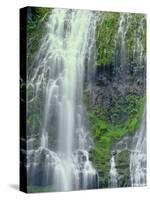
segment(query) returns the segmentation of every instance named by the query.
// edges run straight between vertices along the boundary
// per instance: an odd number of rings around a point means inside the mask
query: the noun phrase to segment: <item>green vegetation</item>
[[[115,60],[116,53],[121,50],[118,49],[121,48],[121,41],[118,34],[119,34],[118,31],[120,19],[121,16],[120,13],[113,13],[107,12],[102,14],[102,15],[97,23],[96,35],[97,55],[97,64],[106,66],[104,65],[114,64]],[[143,14],[129,14],[130,18],[129,20],[127,13],[125,19],[126,19],[124,23],[126,24],[128,28],[127,32],[125,36],[125,40],[127,51],[127,58],[126,58],[129,64],[134,61],[135,62],[136,61],[134,56],[136,56],[137,55],[133,55],[134,49],[136,52],[138,43],[137,38],[141,41],[144,48],[144,54],[146,51],[146,22],[145,15]],[[139,31],[140,24],[143,19],[143,31]]]
[[[129,63],[134,62],[136,62],[136,58],[133,54],[133,50],[135,50],[136,51],[140,49],[138,49],[139,41],[137,41],[138,37],[139,39],[142,43],[144,49],[144,53],[146,53],[146,19],[144,14],[139,14],[141,15],[135,14],[131,14],[132,19],[127,32],[126,36],[126,40],[128,52],[128,59]],[[138,30],[142,23],[143,23],[143,31],[140,31]]]
[[[91,157],[94,164],[97,170],[99,171],[99,170],[103,172],[103,176],[101,176],[101,185],[106,186],[108,182],[108,175],[110,168],[110,162],[112,146],[115,142],[119,141],[123,136],[128,135],[134,134],[136,129],[139,127],[142,114],[144,109],[145,101],[145,97],[138,97],[134,95],[129,95],[125,98],[127,99],[126,107],[124,108],[126,113],[128,116],[125,122],[120,124],[119,117],[117,117],[121,114],[122,110],[115,107],[115,105],[112,109],[114,113],[115,109],[116,109],[116,118],[119,120],[114,123],[112,123],[108,117],[112,114],[108,113],[103,107],[103,111],[99,106],[94,106],[90,109],[87,104],[86,106],[88,111],[90,124],[91,126],[91,130],[93,137],[95,145],[95,148],[91,150]]]
[[[111,64],[113,59],[115,47],[115,36],[118,30],[119,22],[119,18],[120,14],[118,13],[107,13],[107,12],[102,14],[102,17],[100,17],[100,21],[97,24],[97,29],[96,34],[97,42],[96,40],[97,46],[97,63],[101,65]]]
[[[139,58],[141,50],[139,46],[140,44],[143,47],[142,56],[146,55],[146,19],[144,14],[128,14],[124,13],[124,21],[122,22],[122,26],[125,27],[124,44],[124,51],[122,53],[122,39],[119,31],[121,15],[120,13],[114,13],[106,12],[101,15],[97,23],[96,32],[97,65],[100,67],[111,66],[113,72],[115,72],[114,77],[113,83],[117,84],[121,84],[120,90],[125,87],[127,92],[123,94],[119,91],[119,87],[115,89],[114,86],[110,86],[113,92],[106,96],[102,94],[97,98],[102,99],[98,103],[94,102],[92,106],[89,101],[90,95],[86,92],[83,99],[86,106],[88,112],[91,129],[95,145],[95,148],[91,150],[91,158],[95,166],[100,173],[102,173],[100,181],[104,188],[108,183],[108,175],[110,168],[110,162],[112,146],[113,144],[121,139],[126,135],[132,135],[138,129],[145,104],[145,86],[140,87],[138,83],[139,79],[143,84],[144,78],[136,74],[143,72],[145,66],[140,66]],[[124,67],[129,69],[130,73],[123,75],[128,77],[129,82],[127,84],[123,81],[119,83],[117,80],[122,78],[122,76],[116,78],[115,74],[125,73],[120,70],[123,61],[121,55],[123,53],[124,55],[125,63]],[[104,86],[100,86],[103,92],[105,92]],[[105,77],[112,79],[109,74]],[[105,81],[105,83],[110,84],[109,80]],[[104,70],[107,75],[107,68],[103,69]],[[105,101],[105,100],[110,103],[101,103]],[[139,92],[139,87],[141,88],[141,92]],[[143,61],[141,65],[144,65]],[[134,74],[132,73],[137,72]]]
[[[34,62],[34,59],[40,46],[41,40],[43,36],[46,31],[46,23],[48,19],[49,14],[51,13],[52,9],[48,8],[36,7],[29,7],[27,13],[27,63],[28,71],[27,69],[28,74],[30,73],[30,69],[33,70],[31,66]],[[27,116],[28,114],[27,123],[27,128],[28,136],[32,135],[33,131],[34,132],[36,140],[35,141],[35,148],[40,145],[39,144],[39,139],[38,139],[40,134],[39,131],[41,126],[42,120],[42,113],[40,112],[41,108],[42,94],[42,89],[40,88],[39,87],[40,91],[36,97],[35,99],[35,94],[33,86],[30,85],[27,89],[27,98],[28,102],[27,107]]]
[[[46,27],[45,24],[45,23],[48,19],[48,17],[52,9],[48,8],[45,8],[31,7],[31,20],[30,17],[27,21],[27,54],[28,68],[33,61],[35,56],[35,54],[39,48],[40,43],[42,36],[45,32]],[[29,15],[29,12],[28,13]]]
[[[128,150],[124,150],[122,151],[116,155],[116,166],[118,166],[117,170],[119,174],[123,175],[121,176],[120,176],[118,180],[119,186],[124,187],[130,186],[130,178],[129,173],[130,175],[129,169],[130,171],[129,158],[129,152]]]

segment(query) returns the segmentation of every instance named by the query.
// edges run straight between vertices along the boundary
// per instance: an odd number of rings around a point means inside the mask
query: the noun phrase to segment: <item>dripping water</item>
[[[141,125],[140,127],[137,131],[133,138],[131,150],[130,159],[130,176],[131,186],[145,186],[146,184],[146,114],[145,112],[141,123]]]

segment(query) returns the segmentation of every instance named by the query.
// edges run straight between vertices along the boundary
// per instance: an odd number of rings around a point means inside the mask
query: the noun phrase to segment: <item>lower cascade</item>
[[[134,137],[133,136],[132,147],[130,157],[130,170],[131,186],[145,186],[146,184],[146,134],[146,115],[144,112],[144,115],[140,128],[136,133]]]
[[[117,179],[118,175],[117,171],[116,166],[114,155],[113,155],[111,159],[110,166],[111,166],[110,171],[110,187],[117,187],[118,186],[117,183]]]
[[[145,186],[146,184],[146,114],[144,111],[144,114],[142,118],[141,124],[139,128],[134,135],[135,136],[126,136],[116,144],[112,152],[112,155],[110,163],[110,168],[109,177],[110,187],[116,187],[121,186],[123,185],[119,185],[118,180],[121,179],[127,179],[127,185],[125,186]],[[116,166],[116,162],[115,160],[120,157],[121,164],[119,163],[117,164],[121,166]],[[126,156],[122,160],[121,155],[121,153]],[[117,168],[122,172],[118,173]],[[127,178],[124,174],[128,174]]]
[[[35,150],[33,146],[34,136],[27,141],[28,145],[27,159],[28,179],[28,184],[31,185],[47,186],[52,185],[54,191],[65,191],[75,189],[79,189],[98,188],[98,178],[97,173],[89,159],[89,151],[92,144],[87,120],[82,101],[84,74],[84,65],[89,49],[93,47],[95,41],[94,40],[96,16],[92,11],[85,11],[85,12],[74,10],[53,9],[47,24],[48,30],[44,37],[39,51],[37,55],[36,68],[28,82],[28,87],[34,87],[34,93],[38,96],[42,89],[43,93],[43,116],[41,132],[41,139],[40,146]],[[55,132],[54,136],[55,142],[55,148],[50,141],[50,133],[51,129]]]

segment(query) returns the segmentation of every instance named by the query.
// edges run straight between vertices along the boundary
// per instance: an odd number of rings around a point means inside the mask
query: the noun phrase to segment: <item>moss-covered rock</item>
[[[103,65],[110,64],[112,63],[115,50],[115,37],[118,30],[119,23],[119,19],[120,13],[114,13],[106,12],[101,15],[100,18],[97,23],[96,31],[96,35],[97,53],[97,62],[99,65]]]
[[[127,64],[131,64],[131,62],[135,62],[138,65],[136,57],[139,56],[138,53],[140,42],[143,47],[143,54],[147,55],[146,54],[146,18],[144,14],[137,14],[119,13],[115,13],[107,12],[101,14],[97,23],[96,35],[97,57],[97,64],[100,66],[110,65],[111,64],[116,65],[121,64],[120,61],[119,62],[118,64],[117,60],[119,60],[122,56],[122,48],[121,50],[122,42],[124,42],[124,47],[125,49],[123,51],[126,61]],[[122,25],[123,29],[122,27],[123,34],[124,34],[122,39],[120,32],[119,34],[119,31]],[[124,16],[124,21],[121,23],[121,17]]]
[[[28,7],[27,24],[27,61],[28,71],[30,71],[30,68],[31,62],[32,64],[36,53],[39,48],[42,37],[46,30],[46,25],[45,25],[52,10],[51,8],[33,7]]]
[[[145,89],[146,81],[145,68],[146,66],[144,62],[139,60],[139,53],[137,49],[142,52],[141,56],[144,60],[146,53],[146,23],[144,14],[110,13],[102,13],[102,14],[97,22],[96,33],[97,63],[97,67],[95,79],[92,90],[88,89],[88,82],[84,94],[84,102],[86,106],[89,118],[92,136],[94,140],[95,146],[91,151],[91,158],[96,168],[100,175],[100,181],[101,187],[107,187],[110,167],[111,151],[113,145],[127,135],[132,135],[138,129],[145,104]],[[128,177],[128,170],[127,163],[128,161],[127,152],[121,152],[117,157],[117,165],[120,161],[119,170],[120,175],[119,184],[121,186],[127,186],[129,182]],[[127,167],[123,176],[123,165]],[[122,27],[123,33],[121,33],[121,25]],[[139,50],[137,45],[140,45]]]
[[[130,162],[129,158],[130,159],[129,157],[130,155],[128,150],[124,150],[122,151],[116,155],[116,167],[118,174],[118,186],[121,187],[125,187],[129,186],[130,180],[130,165],[129,160]]]

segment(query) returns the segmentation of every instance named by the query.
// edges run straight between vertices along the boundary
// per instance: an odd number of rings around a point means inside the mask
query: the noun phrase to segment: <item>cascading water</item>
[[[131,186],[145,186],[146,184],[146,111],[144,111],[144,115],[143,115],[140,127],[135,134],[132,140],[131,152],[130,157],[130,176]],[[134,49],[134,53],[137,57],[137,60],[138,64],[141,68],[144,66],[146,58],[146,56],[144,53],[144,49],[141,38],[143,37],[141,36],[144,32],[144,25],[145,15],[141,20],[139,24],[139,26],[136,37],[136,43],[137,45],[135,51]]]
[[[129,169],[129,175],[128,186],[145,186],[146,184],[146,112],[144,112],[144,113],[140,127],[136,132],[134,136],[126,136],[121,140],[117,143],[116,143],[112,152],[112,156],[110,162],[110,166],[109,177],[110,187],[115,187],[119,186],[118,183],[118,179],[120,179],[122,175],[123,174],[120,175],[117,171],[115,160],[115,156],[116,157],[122,152],[128,152],[128,157],[126,157],[126,161],[128,162],[128,166],[121,166],[119,167],[124,167],[124,172],[128,167]]]
[[[110,167],[111,165],[109,174],[110,176],[110,187],[117,187],[118,186],[117,181],[118,175],[116,167],[115,159],[114,155],[113,155],[110,162]]]
[[[119,22],[118,31],[115,38],[116,53],[116,59],[115,63],[116,65],[121,67],[122,68],[126,67],[127,57],[126,38],[128,30],[129,27],[132,20],[132,16],[130,14],[126,13],[122,13],[121,15],[120,13],[120,17]]]
[[[141,126],[133,138],[130,157],[130,174],[131,186],[145,186],[146,184],[146,134],[146,115],[145,113],[142,121]]]
[[[33,146],[31,142],[27,141],[30,146],[27,151],[29,184],[33,185],[37,185],[39,184],[45,186],[52,185],[54,191],[65,191],[75,189],[80,189],[95,188],[98,186],[97,173],[89,159],[88,151],[89,151],[92,144],[91,142],[86,115],[82,101],[82,94],[84,77],[85,59],[88,54],[89,48],[91,49],[94,43],[96,16],[92,11],[53,9],[47,23],[47,31],[44,38],[42,40],[41,46],[34,62],[35,68],[28,78],[28,87],[32,87],[35,95],[34,98],[28,101],[29,103],[35,100],[42,92],[43,102],[41,102],[43,111],[43,118],[41,126],[40,145],[36,150]],[[50,139],[51,135],[54,135],[55,141],[55,147],[51,144]],[[34,141],[34,132],[33,136],[29,139]],[[54,124],[55,128],[51,129]]]

